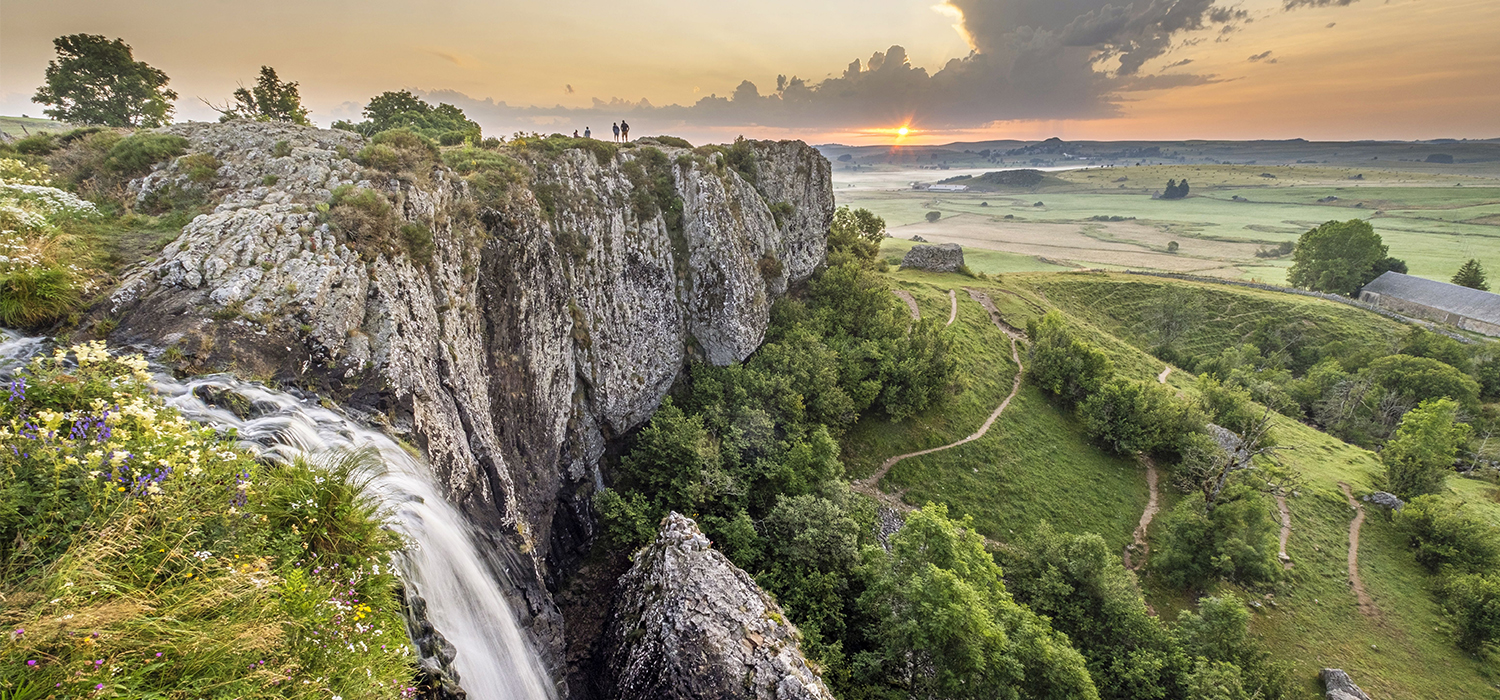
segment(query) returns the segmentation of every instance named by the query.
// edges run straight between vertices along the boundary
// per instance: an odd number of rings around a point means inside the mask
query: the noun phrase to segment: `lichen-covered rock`
[[[933,245],[916,245],[909,249],[901,263],[902,268],[918,269],[937,272],[954,272],[964,265],[963,248],[957,244],[946,243]]]
[[[657,540],[636,554],[634,565],[621,580],[605,640],[607,697],[677,700],[699,699],[820,700],[833,697],[805,660],[799,648],[799,633],[786,619],[781,609],[750,577],[713,548],[692,520],[674,512],[664,519]]]
[[[195,219],[156,257],[131,269],[99,313],[118,320],[114,340],[173,352],[196,371],[230,370],[324,392],[384,423],[427,453],[437,480],[494,543],[502,577],[515,586],[516,607],[551,663],[561,657],[560,619],[546,585],[557,569],[576,559],[592,535],[591,499],[607,444],[650,418],[692,353],[718,364],[742,360],[761,343],[775,296],[810,276],[823,259],[833,206],[829,163],[801,142],[750,142],[752,171],[737,171],[691,150],[666,147],[508,150],[515,166],[501,194],[482,197],[460,175],[436,162],[397,174],[357,163],[365,139],[353,133],[274,123],[235,121],[176,125],[165,130],[188,138],[190,152],[212,154],[221,166],[206,184],[179,158],[132,184],[139,202],[193,187],[217,206]],[[375,245],[335,226],[328,201],[342,185],[388,201],[396,224],[431,234],[430,255],[417,255],[395,236]]]
[[[1371,700],[1371,698],[1358,687],[1342,669],[1323,668],[1319,675],[1325,686],[1327,700]]]
[[[1396,495],[1386,492],[1380,491],[1364,496],[1362,500],[1373,503],[1389,509],[1399,511],[1404,507],[1405,502]]]

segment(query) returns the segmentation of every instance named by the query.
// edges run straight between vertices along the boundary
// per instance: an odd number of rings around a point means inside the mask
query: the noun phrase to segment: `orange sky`
[[[250,82],[261,64],[274,65],[286,79],[297,80],[317,123],[352,117],[371,95],[390,89],[450,90],[509,104],[585,108],[596,98],[687,105],[708,94],[728,95],[746,78],[768,95],[780,73],[816,81],[841,74],[849,62],[899,43],[914,65],[933,73],[971,50],[956,10],[933,0],[827,0],[815,4],[785,0],[694,2],[668,0],[520,2],[516,0],[312,0],[265,0],[255,3],[173,0],[6,0],[0,7],[0,113],[38,115],[42,108],[28,101],[52,52],[52,37],[81,31],[125,38],[140,58],[168,72],[179,94],[178,119],[213,117],[197,98],[223,101],[239,82]],[[1173,34],[1171,49],[1143,65],[1141,75],[1210,74],[1216,83],[1116,94],[1118,116],[1089,119],[974,120],[966,127],[916,132],[905,138],[914,143],[994,138],[1143,139],[1227,138],[1393,139],[1500,137],[1500,3],[1493,0],[1359,0],[1350,5],[1283,10],[1281,0],[1247,0],[1237,5],[1252,19],[1224,36],[1210,29]],[[810,128],[764,127],[755,124],[645,123],[633,118],[637,133],[675,132],[696,139],[725,139],[735,135],[792,136],[815,142],[880,143],[893,136],[822,124]],[[477,116],[492,134],[529,126],[503,116]],[[1045,99],[1046,84],[1006,100]],[[562,117],[555,129],[581,128]],[[1186,58],[1191,64],[1163,70]]]

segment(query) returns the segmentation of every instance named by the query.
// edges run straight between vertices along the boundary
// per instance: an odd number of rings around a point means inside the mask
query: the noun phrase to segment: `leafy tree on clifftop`
[[[1470,259],[1461,266],[1450,282],[1454,284],[1485,291],[1490,290],[1482,266],[1477,259]]]
[[[53,41],[58,59],[49,62],[45,72],[45,83],[32,98],[34,102],[52,107],[42,111],[49,117],[68,122],[119,127],[156,127],[167,123],[173,110],[171,103],[179,95],[166,87],[169,79],[165,72],[133,59],[131,47],[119,39],[111,41],[100,35],[77,34],[59,37]]]
[[[1377,275],[1377,267],[1387,260],[1388,248],[1367,220],[1354,219],[1345,222],[1329,221],[1303,234],[1299,239],[1293,252],[1293,264],[1288,272],[1288,279],[1294,286],[1329,293],[1351,296]]]
[[[233,93],[234,102],[222,108],[210,106],[221,113],[221,121],[239,118],[251,119],[259,121],[277,121],[305,125],[310,124],[307,115],[309,110],[302,106],[297,82],[281,82],[274,68],[262,65],[256,85],[252,88],[241,87]]]
[[[458,145],[466,138],[477,143],[481,136],[481,127],[467,117],[461,108],[441,102],[436,108],[406,90],[396,92],[384,92],[371,99],[363,111],[366,120],[358,123],[336,121],[332,128],[354,131],[367,136],[393,129],[406,128],[438,141],[444,145]]]

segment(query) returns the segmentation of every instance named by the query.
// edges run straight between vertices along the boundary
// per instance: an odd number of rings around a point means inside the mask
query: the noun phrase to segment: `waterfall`
[[[553,700],[556,694],[545,670],[518,625],[509,604],[481,554],[468,521],[442,496],[425,462],[383,433],[363,426],[345,416],[260,385],[219,374],[183,382],[158,374],[155,386],[167,403],[188,419],[236,430],[244,446],[268,458],[313,457],[345,450],[375,449],[383,459],[372,461],[379,473],[364,474],[367,492],[390,517],[390,525],[411,544],[398,555],[404,584],[427,601],[429,621],[458,649],[454,665],[470,700]],[[6,331],[0,337],[0,374],[7,374],[44,348],[45,339],[25,337]],[[256,418],[242,419],[228,411],[205,404],[194,391],[199,387],[241,395],[255,407]]]

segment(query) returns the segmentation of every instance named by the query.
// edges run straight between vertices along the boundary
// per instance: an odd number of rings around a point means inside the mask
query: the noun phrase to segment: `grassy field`
[[[9,137],[20,138],[41,132],[63,132],[76,128],[72,125],[43,118],[8,116],[0,116],[0,131]]]
[[[1279,658],[1293,663],[1307,698],[1322,697],[1317,672],[1321,667],[1343,667],[1374,698],[1497,697],[1500,669],[1487,668],[1458,649],[1449,625],[1430,592],[1431,577],[1416,562],[1380,508],[1370,505],[1360,539],[1360,574],[1378,612],[1370,618],[1361,613],[1347,581],[1346,554],[1352,512],[1337,484],[1347,482],[1358,497],[1374,490],[1381,466],[1376,455],[1289,419],[1277,419],[1277,440],[1290,448],[1280,458],[1301,473],[1296,495],[1289,499],[1293,530],[1287,547],[1295,566],[1271,595],[1222,587],[1258,601],[1252,627]],[[845,437],[846,461],[854,478],[868,475],[887,456],[948,443],[973,432],[1008,390],[1014,368],[1005,339],[963,289],[985,289],[1007,321],[1017,326],[1053,307],[1063,309],[1076,328],[1109,353],[1122,373],[1139,378],[1154,376],[1163,365],[1142,350],[1156,342],[1148,323],[1150,307],[1183,287],[1201,300],[1206,319],[1180,340],[1184,348],[1211,353],[1240,339],[1265,317],[1298,323],[1311,336],[1385,348],[1406,330],[1402,325],[1354,308],[1308,298],[1245,289],[1104,274],[1006,274],[991,280],[909,271],[888,273],[888,282],[915,295],[924,317],[947,318],[947,289],[957,289],[960,313],[952,332],[963,375],[958,391],[945,404],[907,422],[863,421]],[[1074,418],[1053,405],[1027,384],[985,437],[957,448],[899,462],[881,483],[884,490],[900,492],[907,503],[943,502],[955,513],[972,515],[982,533],[1002,542],[1046,520],[1068,532],[1096,531],[1117,550],[1127,542],[1147,498],[1143,470],[1132,461],[1107,455],[1089,442]],[[1500,525],[1500,487],[1454,476],[1447,497],[1468,502],[1483,516]],[[1156,614],[1170,619],[1193,602],[1183,591],[1167,590],[1147,574],[1141,584]],[[1166,472],[1161,483],[1164,513],[1179,499]],[[1180,370],[1168,382],[1181,392],[1193,392],[1193,378]]]
[[[867,208],[887,219],[892,237],[906,241],[916,234],[932,242],[956,242],[971,250],[997,251],[1039,258],[1048,263],[1106,269],[1154,269],[1283,283],[1289,259],[1257,257],[1256,252],[1295,238],[1325,220],[1369,219],[1395,256],[1407,261],[1411,274],[1445,280],[1469,257],[1500,270],[1500,165],[1467,165],[1438,170],[1435,164],[1376,162],[1344,165],[1151,165],[1051,171],[1039,187],[992,192],[937,193],[910,189],[909,181],[933,182],[957,174],[978,174],[983,169],[834,171],[835,192],[838,204]],[[1181,201],[1152,199],[1171,178],[1191,181],[1193,195]],[[943,214],[936,223],[925,220],[932,210]]]

